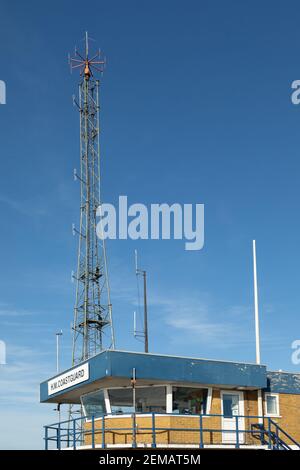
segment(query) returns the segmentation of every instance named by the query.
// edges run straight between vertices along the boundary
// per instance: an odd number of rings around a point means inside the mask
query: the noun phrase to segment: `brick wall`
[[[200,426],[200,417],[186,416],[166,415],[168,416],[156,416],[155,420],[156,432],[156,444],[190,444],[199,445],[200,441],[200,434],[198,429]],[[292,436],[300,442],[300,395],[296,395],[280,394],[279,398],[280,414],[281,418],[271,418],[276,422]],[[105,443],[118,445],[123,444],[132,444],[132,433],[133,421],[131,417],[105,417]],[[221,427],[221,417],[203,417],[203,428],[209,429],[203,433],[203,439],[205,444],[222,444],[222,436],[220,431],[218,431]],[[138,444],[150,445],[152,442],[152,417],[141,417],[137,416],[136,420],[137,428],[136,440]],[[244,410],[245,416],[258,416],[257,391],[244,391]],[[221,414],[221,399],[220,390],[214,389],[212,397],[211,414]],[[102,444],[102,420],[95,420],[95,444]],[[260,445],[258,433],[255,437],[249,433],[245,434],[245,443],[249,444]],[[85,423],[86,432],[85,439],[85,444],[91,444],[91,423]],[[251,424],[257,424],[258,420],[254,418],[249,418],[245,417],[245,429],[251,430]],[[171,431],[170,428],[179,428],[175,431]]]
[[[300,395],[286,394],[279,394],[279,408],[280,418],[272,418],[273,421],[277,422],[280,427],[281,427],[297,441],[300,442]],[[288,443],[292,444],[292,442],[282,436]]]

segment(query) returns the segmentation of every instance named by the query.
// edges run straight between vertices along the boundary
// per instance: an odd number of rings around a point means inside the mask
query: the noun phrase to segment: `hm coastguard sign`
[[[48,394],[49,396],[55,393],[57,393],[75,385],[76,385],[89,379],[89,362],[75,368],[68,372],[48,381]]]

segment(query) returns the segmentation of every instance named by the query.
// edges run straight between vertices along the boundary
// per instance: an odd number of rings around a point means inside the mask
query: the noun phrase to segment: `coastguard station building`
[[[139,447],[213,447],[280,449],[291,450],[300,448],[300,374],[266,370],[266,366],[248,363],[221,361],[113,350],[107,350],[40,384],[40,398],[42,403],[54,403],[58,405],[73,405],[72,409],[82,410],[82,414],[72,414],[72,419],[45,426],[45,448],[73,449]]]

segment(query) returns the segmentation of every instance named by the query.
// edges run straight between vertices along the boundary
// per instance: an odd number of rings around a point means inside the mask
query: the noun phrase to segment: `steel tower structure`
[[[85,41],[85,51],[82,55],[75,47],[75,56],[69,59],[71,68],[80,70],[80,77],[78,102],[74,99],[79,111],[80,121],[80,175],[74,169],[74,179],[79,179],[81,196],[80,209],[80,227],[78,231],[73,225],[73,231],[79,235],[77,272],[74,276],[76,283],[76,297],[74,310],[72,366],[87,359],[104,349],[110,349],[115,347],[114,333],[105,247],[105,242],[97,237],[96,228],[97,223],[96,214],[98,208],[101,204],[100,190],[101,186],[100,175],[100,150],[99,89],[100,81],[93,76],[98,73],[102,74],[105,64],[100,51],[94,55],[89,56],[89,38],[86,32]]]

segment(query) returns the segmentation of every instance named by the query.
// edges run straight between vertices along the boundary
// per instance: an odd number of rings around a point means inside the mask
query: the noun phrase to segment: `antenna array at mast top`
[[[75,69],[79,69],[80,73],[80,76],[84,76],[88,80],[92,76],[94,71],[98,72],[103,73],[106,63],[106,58],[102,58],[100,48],[97,53],[91,57],[89,57],[89,43],[90,37],[89,39],[88,34],[86,31],[85,40],[85,52],[82,54],[78,51],[76,47],[75,48],[74,58],[69,56],[69,62],[71,70]]]

